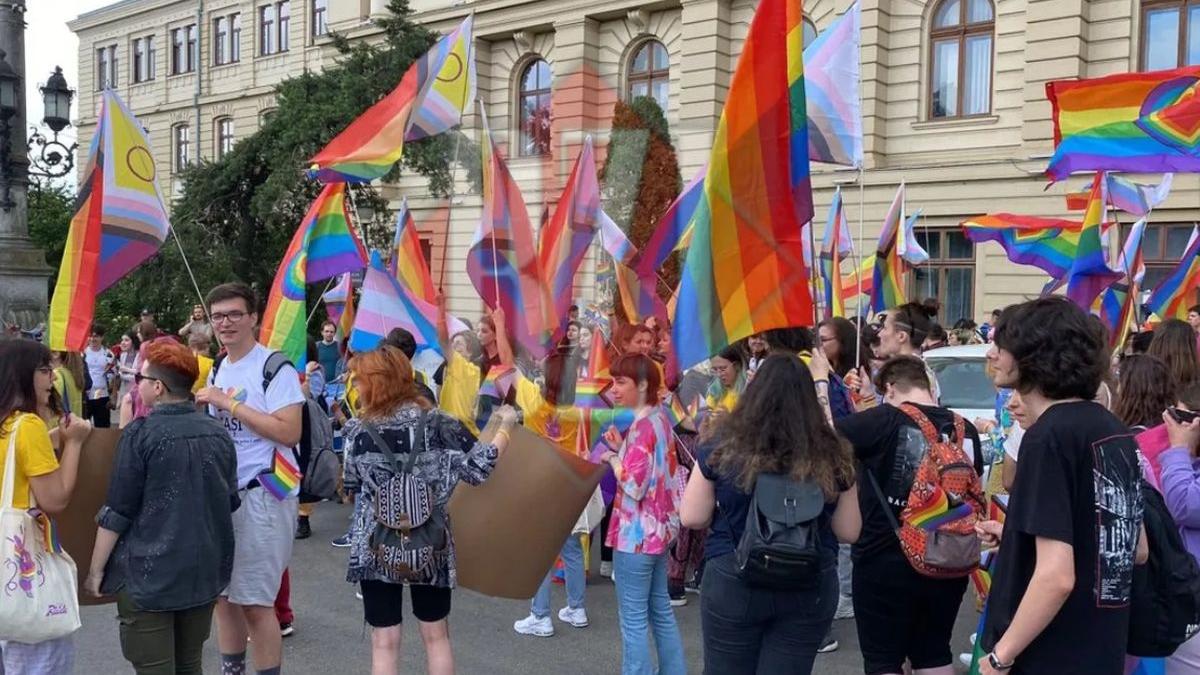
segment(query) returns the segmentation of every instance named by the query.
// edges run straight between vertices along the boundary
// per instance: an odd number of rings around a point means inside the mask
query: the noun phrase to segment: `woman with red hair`
[[[191,389],[198,375],[197,359],[188,348],[170,339],[146,343],[135,382],[140,400],[151,412],[129,423],[121,436],[105,502],[97,517],[98,531],[85,588],[94,595],[116,595],[122,651],[138,673],[164,668],[173,672],[199,672],[217,597],[230,583],[234,550],[232,512],[239,504],[237,493],[237,460],[233,442],[222,424],[196,410]]]
[[[497,408],[483,436],[492,440],[478,441],[464,423],[447,413],[432,407],[416,388],[411,363],[400,349],[387,345],[355,356],[348,365],[359,392],[359,414],[348,422],[343,433],[346,440],[344,483],[347,491],[356,495],[350,533],[350,556],[346,581],[360,584],[365,621],[372,626],[372,672],[378,675],[398,672],[400,655],[403,588],[408,585],[413,614],[418,620],[427,660],[427,672],[437,675],[452,673],[454,669],[447,619],[450,610],[451,590],[457,583],[453,537],[447,531],[443,549],[435,551],[429,564],[418,569],[393,567],[377,556],[372,541],[377,524],[376,497],[396,474],[396,467],[411,461],[412,477],[428,489],[433,523],[439,515],[449,528],[446,506],[455,487],[461,481],[477,486],[490,475],[500,454],[507,448],[509,433],[518,416],[508,405]]]

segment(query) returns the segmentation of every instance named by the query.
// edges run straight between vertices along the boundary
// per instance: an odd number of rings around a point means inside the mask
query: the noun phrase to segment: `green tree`
[[[641,250],[653,235],[664,213],[681,191],[681,177],[675,150],[670,139],[668,123],[658,103],[651,97],[641,96],[628,103],[619,101],[615,106],[611,136],[601,178],[604,188],[604,200],[609,214],[627,233],[631,242]],[[671,256],[659,271],[658,293],[665,303],[678,283],[680,269],[679,255]],[[621,320],[627,320],[622,304],[618,301],[615,308]]]
[[[74,199],[67,189],[61,185],[51,184],[42,186],[31,182],[28,193],[28,231],[31,238],[45,253],[47,265],[58,271],[65,246],[71,219],[74,213]],[[50,278],[50,291],[52,295],[57,275]]]
[[[281,257],[307,209],[320,190],[320,184],[306,177],[307,161],[350,122],[393,89],[409,66],[433,45],[438,36],[411,20],[407,0],[390,0],[390,16],[376,20],[384,32],[384,41],[372,44],[361,41],[351,44],[343,35],[332,36],[339,54],[336,65],[320,72],[305,72],[276,86],[277,107],[257,132],[239,141],[220,161],[200,163],[182,172],[182,194],[171,209],[171,221],[179,242],[167,241],[157,255],[100,298],[96,319],[119,331],[145,305],[157,310],[159,320],[170,327],[184,321],[198,294],[219,283],[236,279],[249,283],[264,297],[269,289]],[[405,145],[403,159],[383,180],[391,183],[405,170],[427,177],[432,194],[447,196],[451,183],[451,164],[456,146],[474,184],[478,184],[478,150],[472,140],[455,131]],[[387,204],[374,188],[365,185],[352,187],[353,200],[381,211]],[[391,223],[375,223],[363,233],[367,246],[383,247],[390,241]],[[309,298],[314,304],[325,282],[310,287]],[[179,252],[185,249],[191,274]]]

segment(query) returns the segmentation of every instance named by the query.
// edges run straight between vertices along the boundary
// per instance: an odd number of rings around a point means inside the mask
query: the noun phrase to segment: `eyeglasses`
[[[247,316],[246,312],[234,310],[236,311],[211,313],[211,319],[213,323],[217,324],[225,322],[227,319],[229,323],[237,323],[241,321]]]
[[[163,381],[161,379],[149,376],[142,375],[141,373],[135,373],[134,377],[135,383],[140,384],[142,381],[147,380],[159,382],[161,383]]]

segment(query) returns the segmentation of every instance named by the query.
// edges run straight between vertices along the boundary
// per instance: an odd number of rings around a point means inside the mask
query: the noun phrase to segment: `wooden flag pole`
[[[855,365],[856,369],[861,361],[862,329],[861,323],[865,320],[862,311],[862,288],[861,255],[858,248],[863,245],[865,237],[865,174],[861,163],[858,172],[859,194],[859,230],[858,245],[853,247],[855,269],[856,287],[857,292],[855,313],[856,317],[855,325],[858,336],[856,343]]]
[[[459,150],[462,136],[462,122],[465,111],[460,107],[460,119],[458,131],[455,137],[453,162],[450,168],[450,188],[446,219],[444,226],[442,248],[442,263],[439,273],[438,288],[439,292],[443,292],[443,288],[448,259],[448,253],[449,233],[452,221],[452,213],[456,195],[456,186],[455,171],[460,162]],[[473,32],[467,45],[466,62],[464,68],[469,77],[470,70],[473,63],[474,37]],[[476,10],[472,9],[470,15],[472,19],[472,28]],[[479,104],[482,110],[482,103],[480,99]]]

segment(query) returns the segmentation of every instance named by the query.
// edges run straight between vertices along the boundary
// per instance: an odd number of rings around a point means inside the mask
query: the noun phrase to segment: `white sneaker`
[[[959,660],[962,665],[968,668],[971,666],[973,659],[973,654],[969,653],[961,653],[959,656]]]
[[[854,612],[852,600],[849,598],[839,596],[837,608],[835,612],[834,620],[854,619]]]
[[[554,635],[554,629],[550,617],[537,617],[531,614],[527,617],[514,623],[513,627],[516,632],[520,634],[541,637],[549,637]]]
[[[558,614],[559,620],[572,626],[578,628],[583,628],[589,625],[588,617],[584,608],[572,608],[568,606],[561,609]]]
[[[611,561],[601,561],[599,569],[599,574],[603,577],[611,578],[613,574],[613,566]]]

